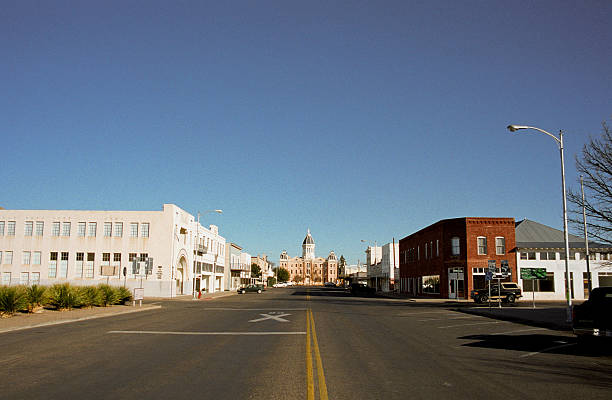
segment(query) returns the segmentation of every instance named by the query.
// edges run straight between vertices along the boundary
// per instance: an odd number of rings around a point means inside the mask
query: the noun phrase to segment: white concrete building
[[[399,278],[399,244],[392,242],[382,246],[370,247],[366,250],[367,270],[367,274],[369,285],[380,291],[389,292],[394,288],[395,278]]]
[[[0,210],[0,272],[2,285],[31,284],[51,285],[55,283],[66,282],[77,285],[94,285],[107,282],[113,285],[124,285],[129,288],[144,287],[146,296],[172,297],[184,294],[191,294],[196,290],[217,291],[223,288],[225,240],[218,232],[218,228],[212,224],[209,228],[202,227],[192,215],[173,204],[164,204],[162,211],[92,211],[70,210]],[[152,273],[142,278],[132,272],[132,260],[152,258]]]
[[[242,247],[234,243],[226,243],[225,262],[226,267],[225,275],[226,279],[225,284],[225,289],[233,291],[238,289],[240,287],[250,284],[251,255],[242,251]]]
[[[525,301],[535,297],[535,300],[565,300],[565,250],[563,232],[539,223],[525,219],[516,224],[516,259],[519,285],[521,286]],[[582,300],[588,298],[588,277],[586,267],[586,257],[584,239],[573,235],[569,235],[570,256],[568,262],[571,293],[573,299]],[[612,247],[589,241],[589,258],[592,283],[592,287],[607,286],[612,286]],[[540,280],[522,280],[519,271],[523,268],[545,268],[547,277]]]

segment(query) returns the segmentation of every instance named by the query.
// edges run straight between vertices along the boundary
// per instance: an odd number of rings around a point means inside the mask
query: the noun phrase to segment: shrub
[[[33,285],[26,288],[25,291],[25,295],[27,306],[28,312],[33,312],[35,308],[42,306],[44,302],[46,289],[43,287],[37,285]]]
[[[130,290],[124,287],[118,287],[114,289],[117,291],[117,302],[114,304],[119,304],[123,305],[126,302],[132,301],[132,294]]]
[[[112,287],[106,284],[100,284],[97,289],[99,296],[99,304],[105,307],[110,305],[117,304],[119,300],[119,293]]]
[[[100,293],[95,286],[84,286],[79,288],[79,293],[82,306],[87,307],[91,307],[99,305],[101,300],[100,297]]]
[[[53,307],[57,309],[71,309],[81,304],[79,290],[71,286],[67,283],[62,284],[55,284],[48,289],[48,304]]]
[[[24,309],[26,305],[25,291],[24,291],[23,287],[0,287],[0,314],[14,315],[18,311]]]

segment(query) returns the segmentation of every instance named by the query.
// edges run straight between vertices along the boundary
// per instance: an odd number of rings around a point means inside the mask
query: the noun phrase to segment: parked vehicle
[[[376,289],[372,287],[367,286],[366,284],[356,283],[352,283],[350,287],[351,294],[354,295],[371,295],[376,293]]]
[[[287,283],[283,282],[278,282],[280,283],[276,283],[272,286],[276,288],[287,287]]]
[[[244,294],[248,292],[251,292],[262,293],[265,289],[263,285],[259,284],[260,285],[249,285],[240,288],[236,291],[240,294]]]
[[[588,300],[581,304],[573,307],[572,314],[573,312],[572,324],[574,334],[583,339],[593,337],[604,337],[612,340],[612,287],[599,287],[592,290]]]
[[[500,300],[505,303],[514,303],[518,298],[522,297],[522,291],[516,282],[501,282],[501,294],[499,290],[499,284],[495,283],[490,284],[491,301],[498,301]],[[488,285],[485,289],[471,290],[470,297],[477,303],[486,303],[489,299],[489,289]]]

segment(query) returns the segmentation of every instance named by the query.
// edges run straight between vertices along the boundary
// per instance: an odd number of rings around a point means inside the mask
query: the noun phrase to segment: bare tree
[[[597,138],[590,138],[588,143],[583,146],[582,153],[576,156],[576,169],[583,177],[585,196],[584,206],[586,211],[588,232],[589,238],[599,242],[612,245],[612,132],[604,120],[602,124],[602,135]],[[582,213],[583,205],[581,190],[568,190],[568,199],[570,203],[570,222],[582,231],[583,223]]]

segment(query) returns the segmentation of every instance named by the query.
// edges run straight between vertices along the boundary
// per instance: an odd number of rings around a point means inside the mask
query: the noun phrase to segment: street
[[[247,399],[382,399],[428,398],[491,399],[505,398],[607,399],[612,397],[612,351],[582,348],[570,332],[558,331],[457,312],[447,305],[413,304],[393,299],[352,297],[342,289],[292,287],[267,290],[261,294],[232,295],[208,301],[161,300],[162,309],[0,334],[0,374],[2,399],[62,398]]]

